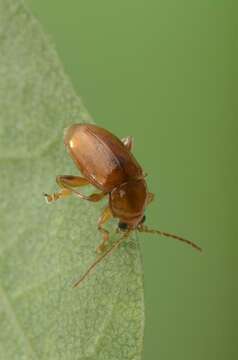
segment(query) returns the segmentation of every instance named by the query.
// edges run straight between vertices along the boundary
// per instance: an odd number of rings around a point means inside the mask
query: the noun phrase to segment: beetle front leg
[[[86,179],[81,177],[68,175],[64,175],[62,176],[57,176],[56,179],[57,184],[62,188],[61,190],[55,193],[51,194],[44,194],[46,201],[49,203],[56,201],[56,200],[65,198],[72,194],[73,190],[72,188],[75,187],[79,187],[84,186],[89,184],[89,181]]]
[[[105,251],[109,240],[109,231],[103,228],[103,225],[107,222],[113,217],[110,207],[107,206],[103,211],[99,219],[98,220],[98,230],[102,233],[103,239],[102,241],[97,248],[97,252],[100,253]]]

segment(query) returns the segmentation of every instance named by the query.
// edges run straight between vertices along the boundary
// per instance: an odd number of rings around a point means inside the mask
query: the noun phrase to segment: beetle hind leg
[[[71,176],[57,176],[56,181],[60,187],[65,188],[69,190],[74,194],[80,198],[84,200],[87,200],[93,202],[97,202],[103,199],[103,198],[108,194],[103,192],[93,193],[92,194],[88,196],[84,194],[79,191],[74,189],[75,187],[79,187],[87,185],[91,185],[90,181],[86,179],[81,177]]]
[[[47,203],[50,203],[55,201],[59,199],[62,199],[68,197],[71,193],[71,191],[67,189],[61,189],[61,190],[52,194],[48,194],[44,193],[45,199]]]
[[[121,141],[124,145],[129,151],[132,151],[134,144],[134,140],[132,136],[128,136],[123,138],[122,137]]]
[[[71,188],[75,187],[79,187],[84,186],[89,184],[88,180],[82,177],[67,175],[60,175],[62,176],[57,176],[56,179],[57,184],[61,187],[61,190],[52,194],[44,194],[46,201],[49,203],[53,202],[60,199],[63,199],[71,195],[74,190]]]
[[[103,238],[101,243],[99,245],[96,250],[99,253],[103,252],[106,250],[109,240],[109,231],[102,227],[107,222],[113,217],[110,207],[106,206],[108,207],[105,207],[99,219],[98,220],[98,229],[102,234]]]

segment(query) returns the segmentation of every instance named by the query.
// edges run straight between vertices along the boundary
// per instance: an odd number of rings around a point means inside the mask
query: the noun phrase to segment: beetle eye
[[[128,225],[126,223],[120,222],[119,222],[118,226],[120,230],[127,230],[128,229]]]
[[[145,222],[146,218],[145,214],[140,222],[140,224],[143,224]]]

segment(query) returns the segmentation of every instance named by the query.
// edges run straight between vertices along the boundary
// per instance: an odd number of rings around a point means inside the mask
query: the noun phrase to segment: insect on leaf
[[[144,315],[142,269],[138,243],[133,248],[124,243],[114,254],[103,261],[92,275],[79,289],[73,289],[72,285],[84,272],[96,257],[95,248],[102,239],[95,226],[101,207],[72,197],[47,206],[42,195],[43,191],[52,192],[56,190],[55,176],[59,174],[78,174],[63,145],[63,129],[73,123],[91,120],[80,99],[75,93],[69,80],[65,75],[54,48],[36,20],[20,0],[0,0],[0,44],[1,48],[0,65],[0,160],[1,171],[0,184],[1,191],[0,214],[0,359],[9,360],[33,359],[50,360],[58,359],[137,360],[141,359],[143,335]]]

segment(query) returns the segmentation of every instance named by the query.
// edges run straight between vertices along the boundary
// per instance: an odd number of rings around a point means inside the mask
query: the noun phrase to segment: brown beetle
[[[123,240],[128,237],[129,233],[134,230],[150,233],[156,233],[160,235],[175,238],[193,246],[200,251],[202,249],[190,241],[173,234],[149,229],[143,224],[145,220],[145,209],[155,196],[152,193],[148,192],[144,174],[142,169],[131,152],[133,143],[132,137],[127,137],[120,140],[114,135],[108,131],[95,125],[89,124],[75,124],[65,130],[64,142],[66,147],[77,167],[83,175],[83,177],[67,175],[55,177],[57,184],[61,187],[60,191],[51,195],[44,194],[48,203],[56,200],[64,198],[72,194],[76,195],[82,199],[94,202],[98,202],[107,196],[109,201],[107,206],[104,209],[98,221],[98,228],[103,237],[102,243],[98,246],[97,251],[104,253],[90,267],[84,275],[74,286],[78,286],[81,282],[100,261],[118,247]],[[119,219],[118,230],[123,232],[123,236],[108,249],[109,232],[102,226],[113,217]],[[100,191],[87,196],[74,188],[92,184]]]

